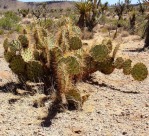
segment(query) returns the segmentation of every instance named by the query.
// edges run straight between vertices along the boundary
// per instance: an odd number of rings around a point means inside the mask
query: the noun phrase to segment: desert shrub
[[[11,20],[7,18],[3,18],[1,19],[0,20],[0,25],[1,29],[10,30],[11,30],[11,29],[13,26],[13,24]]]
[[[140,37],[144,38],[144,34],[146,23],[146,21],[145,21],[141,23],[138,23],[135,30],[135,34],[139,35]]]
[[[18,27],[18,21],[19,23],[20,19],[16,14],[16,13],[9,11],[4,14],[4,17],[1,18],[0,21],[0,28],[6,30],[16,30],[17,25]]]
[[[7,12],[6,12],[4,16],[7,18],[8,18],[14,21],[14,23],[16,23],[20,21],[20,17],[18,16],[17,15],[15,12],[9,11]]]
[[[118,21],[118,27],[123,27],[125,29],[129,29],[129,23],[127,19],[122,19]]]
[[[103,14],[99,20],[99,24],[103,24],[104,25],[107,21],[106,15]]]
[[[29,13],[29,9],[18,9],[19,14],[23,15],[22,16],[22,17],[26,17]]]

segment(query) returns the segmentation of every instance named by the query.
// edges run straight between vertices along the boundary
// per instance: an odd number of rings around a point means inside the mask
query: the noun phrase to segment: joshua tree
[[[131,6],[131,0],[125,0],[126,10],[126,12],[128,12],[132,10],[133,6]]]
[[[24,17],[26,17],[29,13],[29,9],[18,9],[19,14],[20,14]]]
[[[76,4],[75,6],[80,15],[79,20],[77,24],[82,30],[85,27],[87,27],[89,31],[93,31],[92,30],[96,25],[98,22],[100,15],[101,12],[103,14],[104,12],[107,8],[108,3],[103,4],[102,5],[100,0],[99,0],[89,0],[85,2],[81,2],[77,3]]]
[[[139,6],[139,12],[143,13],[141,14],[143,15],[145,11],[144,5],[141,3],[141,0],[138,0]]]
[[[118,17],[118,21],[121,20],[125,9],[125,4],[121,2],[120,1],[120,0],[119,1],[116,5],[115,3],[115,11]]]
[[[47,3],[43,3],[38,5],[37,6],[33,11],[32,9],[32,14],[40,21],[41,18],[44,18],[45,23],[47,19],[48,8],[46,4]]]
[[[87,18],[89,13],[91,12],[92,6],[90,3],[86,2],[79,2],[81,3],[76,3],[76,5],[75,6],[80,15],[79,20],[77,24],[82,30],[85,26],[86,28],[86,23],[88,19],[89,18]]]
[[[104,12],[108,9],[108,2],[107,2],[103,4],[100,2],[100,10],[103,16]]]
[[[45,85],[49,88],[54,81],[55,86],[54,86],[57,93],[57,98],[56,100],[60,102],[60,104],[67,107],[72,103],[76,109],[80,109],[84,101],[84,96],[81,95],[75,84],[81,80],[85,79],[92,73],[98,70],[105,74],[110,74],[116,69],[123,69],[124,75],[129,75],[131,74],[134,79],[141,81],[147,77],[148,73],[146,66],[142,63],[137,63],[132,68],[130,59],[125,60],[121,57],[116,59],[115,58],[116,53],[118,49],[118,45],[113,51],[112,48],[112,42],[109,40],[103,40],[102,44],[96,45],[92,45],[90,49],[84,50],[80,36],[81,32],[79,28],[73,24],[69,18],[65,18],[61,20],[61,25],[56,35],[54,36],[41,27],[37,26],[31,30],[24,30],[23,34],[19,35],[18,39],[10,42],[6,39],[3,45],[5,50],[4,55],[5,59],[9,64],[9,66],[14,73],[17,74],[19,79],[24,79],[25,82],[29,80],[33,82],[43,81]]]
[[[136,13],[135,9],[130,13],[129,22],[132,35],[133,33],[134,35],[136,21]]]

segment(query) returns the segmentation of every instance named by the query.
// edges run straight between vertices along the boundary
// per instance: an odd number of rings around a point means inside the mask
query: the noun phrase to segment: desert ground
[[[45,96],[40,92],[33,96],[29,95],[16,95],[10,91],[17,82],[17,77],[13,74],[9,68],[7,63],[4,59],[3,54],[3,41],[5,36],[1,36],[0,39],[0,136],[68,136],[123,136],[121,135],[130,136],[149,136],[149,78],[148,78],[141,82],[132,80],[134,79],[130,76],[125,76],[121,70],[116,70],[110,75],[105,75],[99,72],[98,71],[91,75],[91,79],[85,82],[81,82],[77,84],[78,88],[83,91],[90,94],[89,99],[85,102],[81,111],[68,111],[60,113],[54,113],[54,111],[49,111],[50,100],[46,101],[44,106],[34,106],[34,101]],[[122,55],[130,58],[134,61],[132,63],[141,62],[145,63],[149,70],[149,52],[139,52],[138,49],[144,47],[144,41],[139,36],[126,34],[124,37],[124,32],[121,32],[118,36],[113,42],[113,45],[120,44],[120,48],[117,55]],[[100,42],[106,37],[108,37],[108,33],[102,33],[101,31],[102,25],[98,25],[94,30],[94,35],[93,39],[89,40],[84,40],[85,45],[88,46],[94,42]],[[16,36],[13,34],[8,37],[13,38]]]

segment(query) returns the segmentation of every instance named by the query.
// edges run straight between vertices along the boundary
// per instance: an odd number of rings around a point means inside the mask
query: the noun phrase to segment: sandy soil
[[[33,106],[33,102],[44,95],[39,93],[34,96],[17,96],[11,93],[4,93],[1,85],[11,81],[17,80],[11,72],[3,58],[3,52],[2,45],[3,39],[1,36],[0,43],[0,100],[0,136],[65,136],[120,136],[124,135],[129,136],[149,136],[149,78],[142,82],[138,82],[133,80],[131,76],[124,76],[121,70],[116,70],[110,75],[104,75],[99,72],[92,74],[92,80],[85,83],[83,82],[78,83],[77,86],[80,90],[90,93],[89,99],[84,103],[82,111],[68,111],[64,113],[61,113],[50,115],[46,123],[44,123],[42,118],[47,116],[51,112],[48,112],[48,108],[49,102],[45,102],[45,106],[37,108]],[[123,37],[122,38],[120,34],[115,41],[114,39],[114,44],[121,43],[121,47],[118,54],[130,57],[135,63],[140,61],[146,64],[149,69],[149,52],[138,52],[137,49],[143,47],[143,41],[137,36],[131,36]],[[100,29],[101,25],[97,28],[93,40],[85,41],[90,44],[95,42],[101,42],[102,38],[109,37],[107,33],[101,35]]]

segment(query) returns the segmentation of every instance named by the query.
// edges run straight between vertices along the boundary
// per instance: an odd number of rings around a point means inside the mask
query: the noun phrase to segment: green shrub
[[[20,17],[18,16],[17,15],[15,12],[9,11],[5,13],[4,16],[9,19],[13,21],[15,22],[13,23],[16,23],[20,21]]]
[[[18,25],[17,24],[20,20],[20,19],[16,14],[16,13],[9,11],[5,13],[3,18],[0,19],[0,28],[6,30],[16,30],[16,28]]]

